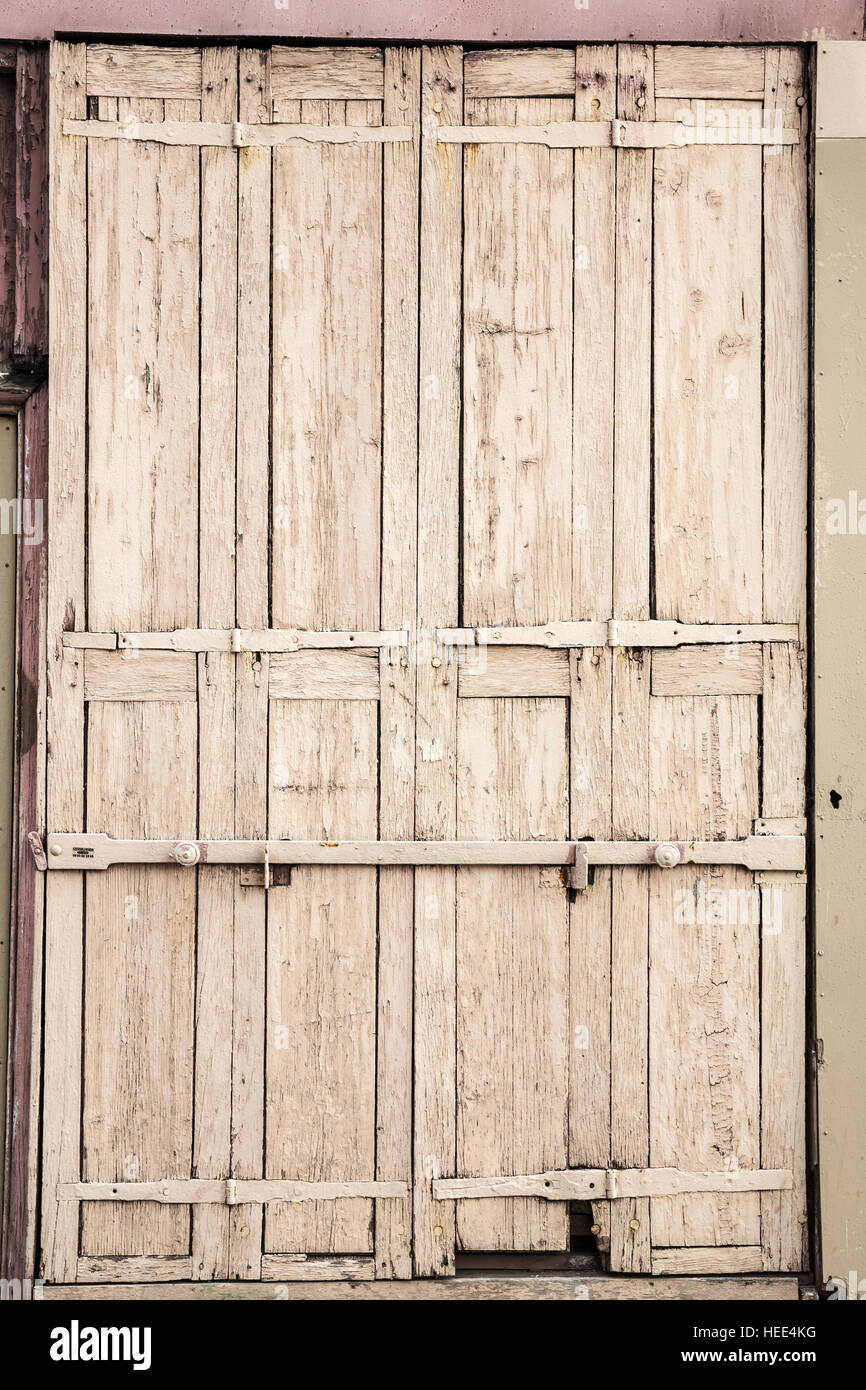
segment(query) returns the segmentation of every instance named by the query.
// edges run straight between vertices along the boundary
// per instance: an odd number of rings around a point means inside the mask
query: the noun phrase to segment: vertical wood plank
[[[48,580],[48,663],[46,820],[49,826],[73,832],[83,821],[84,751],[83,674],[76,651],[61,646],[63,629],[85,630],[85,463],[86,359],[81,325],[86,322],[87,264],[86,152],[82,141],[62,135],[63,119],[86,117],[84,45],[56,43],[51,45],[50,175],[50,391],[48,529],[52,539]],[[53,876],[46,885],[45,1030],[43,1132],[42,1273],[48,1280],[71,1282],[76,1278],[79,1212],[76,1204],[57,1201],[59,1183],[80,1180],[81,1014],[83,874]]]
[[[761,461],[761,147],[692,146],[656,151],[654,211],[654,307],[655,585],[657,618],[697,622],[761,621],[762,608]],[[752,103],[718,102],[710,112],[715,119],[759,118],[760,107]],[[686,104],[668,99],[656,103],[657,120],[673,120]],[[691,103],[693,120],[702,113]]]
[[[572,618],[591,620],[610,613],[612,586],[613,431],[615,283],[615,163],[606,149],[579,149],[574,151],[574,314],[572,430],[573,450],[572,491]],[[617,54],[615,45],[595,45],[576,48],[575,121],[610,120],[616,115]]]
[[[656,873],[650,891],[650,1164],[696,1171],[724,1171],[760,1167],[759,922],[753,876],[740,868],[720,867]],[[751,696],[652,698],[650,710],[651,799],[650,838],[736,839],[748,834],[758,804],[757,699]],[[756,1245],[760,1238],[759,1194],[720,1194],[652,1199],[652,1240],[658,1246]]]
[[[238,624],[247,627],[269,626],[269,523],[271,308],[271,151],[252,147],[240,151],[238,170],[238,351],[236,615]],[[231,1165],[236,1178],[264,1177],[265,968],[267,895],[241,886],[236,875],[234,890],[233,996]],[[235,834],[245,838],[261,838],[267,834],[268,655],[251,653],[236,657]],[[229,1277],[255,1279],[261,1276],[263,1206],[242,1203],[230,1214]],[[251,124],[271,122],[270,52],[243,48],[239,55],[239,118]]]
[[[803,51],[788,47],[766,49],[764,106],[767,116],[801,132],[800,145],[764,151],[764,620],[777,621],[780,613],[801,624],[801,648],[767,646],[764,651],[762,813],[766,817],[803,816],[806,805],[806,668],[805,658],[808,454],[809,338],[809,286],[807,198],[807,119],[804,99],[805,71]],[[805,886],[787,885],[762,888],[761,1025],[762,1031],[761,1164],[793,1169],[793,1191],[761,1195],[761,1236],[765,1269],[800,1270],[809,1266],[808,1229],[806,1221],[805,1030]]]
[[[418,839],[448,839],[456,834],[456,671],[432,643],[435,629],[458,621],[460,402],[460,299],[463,154],[461,147],[440,144],[432,137],[438,125],[463,123],[462,51],[457,45],[422,49],[422,136],[421,157],[419,477],[418,486],[417,722],[415,832]],[[455,1204],[432,1201],[431,1178],[456,1173],[455,932],[455,875],[452,868],[416,870],[415,913],[414,1254],[416,1277],[454,1273]]]
[[[48,351],[48,291],[47,146],[48,52],[43,48],[20,45],[17,50],[15,88],[16,201],[17,215],[16,240],[15,355],[18,362],[41,363]]]
[[[235,619],[235,465],[237,366],[237,256],[238,154],[232,150],[201,149],[201,335],[208,348],[201,367],[199,558],[199,623],[204,627],[232,627]],[[233,951],[234,868],[215,868],[199,873],[196,967],[196,1045],[194,1173],[199,1177],[228,1178],[231,1171],[231,1118]],[[233,838],[235,822],[235,655],[209,651],[198,656],[199,740],[199,837]],[[233,121],[238,112],[238,56],[235,48],[219,47],[202,51],[202,120]],[[193,1209],[192,1255],[194,1276],[206,1279],[228,1278],[229,1210],[203,1204]]]
[[[516,143],[467,147],[464,162],[463,388],[463,620],[472,624],[541,624],[570,609],[571,485],[573,155],[569,152]],[[482,125],[541,124],[572,119],[574,104],[570,99],[500,98],[467,100],[466,123]]]
[[[418,255],[421,55],[418,49],[387,47],[384,59],[384,124],[410,124],[415,136],[411,144],[395,144],[384,149],[384,227],[382,567],[381,622],[383,629],[414,629],[416,600],[418,366]],[[384,868],[379,874],[379,919],[376,1178],[407,1181],[412,1171],[412,966],[414,871]],[[379,833],[382,838],[414,838],[415,671],[408,652],[380,653],[380,792]],[[412,1198],[376,1202],[375,1251],[378,1277],[411,1278]]]
[[[457,870],[457,1160],[459,1176],[535,1172],[566,1167],[568,1147],[568,906],[560,875],[532,869],[481,868]],[[566,707],[563,701],[548,698],[462,699],[458,707],[458,837],[462,839],[558,838],[566,833],[568,810]],[[469,1250],[562,1250],[568,1247],[568,1205],[532,1199],[488,1199],[457,1203],[458,1245]]]
[[[192,1164],[196,874],[152,866],[120,866],[89,878],[86,887],[82,1144],[84,1181],[149,1180],[152,1176],[188,1178]],[[87,829],[95,830],[109,824],[117,836],[191,837],[196,823],[196,707],[191,703],[106,701],[89,703],[87,754]],[[131,1202],[82,1203],[82,1255],[179,1255],[189,1253],[190,1208]]]
[[[376,982],[376,870],[370,867],[345,870],[314,866],[293,869],[291,887],[270,890],[268,910],[268,995],[266,1177],[317,1181],[371,1181],[375,1170]],[[269,832],[273,838],[376,838],[379,715],[376,701],[274,700],[271,705]],[[373,1202],[358,1198],[268,1205],[265,1217],[265,1250],[283,1253],[364,1253],[372,1249]]]
[[[614,578],[613,611],[619,617],[641,620],[651,617],[650,583],[652,296],[653,155],[624,150],[616,155],[616,344],[614,500]],[[649,1163],[648,1003],[649,999],[648,914],[650,875],[642,869],[612,868],[611,1117],[611,1160],[615,1165],[642,1167]],[[615,838],[647,838],[649,831],[649,723],[650,675],[648,651],[613,652],[613,831]],[[629,1203],[611,1203],[609,1268],[648,1274],[651,1260],[650,1202],[645,1198]],[[654,49],[641,44],[621,44],[618,50],[617,115],[628,120],[654,120]]]

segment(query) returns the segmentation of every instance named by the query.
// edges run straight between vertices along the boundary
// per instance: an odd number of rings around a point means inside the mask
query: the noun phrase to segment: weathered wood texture
[[[68,841],[47,881],[44,1274],[63,1287],[287,1285],[291,1297],[389,1297],[574,1297],[574,1281],[452,1279],[458,1251],[568,1251],[569,1205],[494,1183],[485,1195],[433,1183],[613,1168],[717,1173],[724,1184],[590,1194],[606,1267],[646,1281],[595,1280],[589,1297],[767,1296],[794,1283],[708,1277],[801,1269],[804,1198],[803,1043],[804,885],[736,867],[731,846],[669,873],[649,863],[655,844],[745,840],[803,814],[807,300],[805,145],[650,148],[438,140],[439,131],[628,122],[753,118],[763,104],[805,135],[800,51],[623,44],[463,53],[460,48],[54,46],[52,58],[52,417],[47,669],[47,829],[163,842],[82,881]],[[232,127],[373,133],[375,139],[176,144],[64,134],[66,118]],[[182,871],[169,861],[178,838],[242,843],[247,866],[284,838],[311,842],[311,859],[263,891],[230,858]],[[418,859],[404,844],[459,840],[562,846],[553,862]],[[90,1200],[75,1183],[213,1183],[209,1201]],[[225,1180],[325,1183],[298,1202],[244,1186],[239,1204],[220,1200]],[[560,869],[574,840],[596,846],[588,889],[568,895]],[[603,858],[609,841],[639,842],[612,865]],[[758,1170],[789,1173],[791,1186],[760,1184]]]

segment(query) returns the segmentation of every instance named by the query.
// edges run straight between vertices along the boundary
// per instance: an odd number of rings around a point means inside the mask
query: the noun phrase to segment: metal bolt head
[[[191,866],[199,862],[200,858],[200,850],[197,844],[193,842],[179,842],[173,847],[172,854],[177,863],[183,866]]]
[[[640,1222],[637,1218],[632,1218],[629,1223],[630,1229],[636,1232],[640,1227]]]
[[[678,846],[672,843],[664,843],[657,846],[654,853],[654,858],[657,865],[663,868],[670,868],[680,863],[680,852]]]
[[[58,844],[55,843],[50,846],[49,853],[53,856],[60,856],[62,853],[62,847]]]

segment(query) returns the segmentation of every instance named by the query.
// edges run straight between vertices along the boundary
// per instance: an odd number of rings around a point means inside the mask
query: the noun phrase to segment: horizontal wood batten
[[[763,656],[760,644],[731,645],[727,646],[695,646],[690,648],[657,650],[653,652],[651,689],[653,696],[759,694],[763,691]]]
[[[374,1256],[354,1255],[320,1257],[291,1254],[272,1253],[262,1255],[262,1280],[297,1281],[305,1282],[351,1280],[370,1280],[376,1277]]]
[[[272,96],[275,102],[286,100],[321,99],[351,100],[356,99],[382,99],[384,91],[384,51],[377,47],[343,47],[317,46],[308,48],[276,46],[270,50],[270,75]]]
[[[167,1179],[148,1182],[88,1182],[61,1184],[57,1193],[62,1201],[109,1201],[154,1202],[165,1205],[182,1204],[224,1204],[285,1202],[328,1201],[356,1198],[365,1199],[404,1198],[408,1193],[408,1184],[400,1182],[314,1182],[270,1179],[250,1180]]]
[[[580,856],[587,865],[663,866],[656,855],[661,843],[653,841],[397,841],[201,840],[116,839],[101,833],[50,833],[46,841],[48,870],[105,870],[117,863],[156,864],[262,864],[266,852],[270,864],[306,865],[501,866],[519,867],[572,866]],[[664,842],[665,848],[678,851],[679,858],[662,870],[689,865],[729,864],[749,869],[801,870],[805,865],[805,841],[803,837],[761,835],[738,840]],[[177,857],[181,847],[196,847],[199,856]]]
[[[189,652],[219,651],[277,653],[313,650],[376,648],[395,648],[407,645],[409,638],[408,630],[340,631],[308,631],[288,629],[178,629],[171,631],[123,632],[63,632],[62,639],[64,647],[85,648]]]
[[[290,699],[377,700],[380,693],[379,653],[376,649],[305,651],[275,655],[269,663],[269,694],[271,698]]]
[[[143,122],[136,120],[125,122],[67,119],[64,123],[64,135],[95,139],[146,142],[175,146],[194,146],[227,148],[270,147],[290,142],[354,145],[364,143],[384,144],[410,142],[412,138],[411,128],[399,126],[355,126],[345,125],[323,126],[283,123],[251,125],[239,123],[212,123],[181,121]]]
[[[708,98],[750,100],[763,100],[765,85],[765,55],[762,47],[727,45],[721,47],[660,44],[655,46],[654,81],[656,98],[672,98],[695,99]]]
[[[94,649],[86,649],[84,655],[84,681],[85,701],[136,701],[189,702],[197,699],[197,673],[195,657],[192,653],[159,651],[137,653]]]
[[[683,122],[637,122],[614,120],[594,122],[552,122],[539,126],[440,126],[436,135],[440,143],[477,145],[486,144],[531,144],[563,149],[594,148],[656,149],[713,146],[734,147],[792,145],[799,143],[799,132],[792,129],[779,129],[754,123],[732,121],[727,128],[721,125],[688,125]]]
[[[465,1276],[438,1279],[283,1282],[277,1295],[273,1283],[254,1281],[212,1282],[181,1282],[166,1284],[41,1285],[40,1294],[43,1300],[110,1301],[244,1301],[286,1298],[290,1301],[571,1301],[579,1297],[591,1301],[696,1301],[700,1300],[751,1301],[797,1301],[798,1279],[784,1276],[724,1278],[581,1275],[535,1277],[518,1275],[510,1277],[484,1278]]]
[[[201,50],[186,48],[168,48],[139,45],[88,45],[86,57],[86,88],[88,96],[146,98],[201,99]]]
[[[75,1276],[82,1283],[122,1282],[127,1283],[143,1280],[154,1282],[169,1282],[179,1280],[188,1280],[192,1278],[192,1261],[190,1257],[182,1256],[83,1256],[78,1259]]]
[[[676,647],[688,645],[798,642],[800,628],[795,624],[686,624],[673,620],[636,621],[611,619],[604,621],[551,622],[542,626],[518,627],[437,628],[437,640],[445,646],[473,647],[513,646],[580,647],[602,646],[621,647]]]
[[[464,57],[464,96],[469,98],[546,96],[573,96],[575,88],[575,51],[571,48],[546,48],[542,49],[516,49],[488,50],[466,53]]]
[[[734,1173],[716,1172],[690,1172],[669,1168],[623,1170],[579,1169],[518,1176],[488,1178],[480,1177],[438,1179],[432,1182],[433,1195],[436,1200],[530,1197],[551,1201],[590,1200],[594,1201],[711,1192],[744,1192],[789,1190],[793,1184],[793,1173],[788,1170],[742,1170]]]
[[[652,1274],[715,1274],[760,1273],[763,1268],[761,1246],[748,1246],[726,1247],[707,1247],[653,1248],[651,1258]]]
[[[484,696],[490,697],[553,696],[569,696],[571,692],[568,655],[566,650],[550,650],[527,647],[490,649],[477,663],[471,660],[458,668],[458,694],[463,697]]]

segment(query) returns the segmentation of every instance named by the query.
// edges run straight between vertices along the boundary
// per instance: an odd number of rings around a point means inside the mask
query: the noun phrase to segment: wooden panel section
[[[89,413],[88,614],[91,630],[193,627],[197,620],[197,564],[199,315],[197,299],[200,259],[199,152],[188,148],[170,148],[134,141],[88,141]],[[101,117],[161,119],[164,113],[198,119],[200,103],[125,100],[100,102]]]
[[[84,668],[84,691],[86,700],[113,701],[143,700],[172,702],[197,700],[196,656],[192,653],[130,650],[122,651],[87,650],[79,655]]]
[[[277,45],[271,51],[271,83],[273,99],[276,104],[306,99],[345,100],[371,99],[382,101],[384,86],[384,59],[382,49],[373,47],[306,47],[290,48]],[[283,119],[281,111],[275,118]]]
[[[571,96],[574,90],[575,76],[575,52],[573,48],[520,49],[486,50],[466,53],[464,60],[464,91],[467,98],[553,96]]]
[[[804,104],[805,60],[802,50],[769,47],[766,52],[765,108],[784,124],[801,130],[802,145],[764,154],[764,221],[766,242],[774,251],[765,259],[764,580],[764,613],[772,618],[784,611],[801,624],[807,615],[806,586],[808,463],[809,292],[807,198],[807,109]],[[798,1270],[810,1267],[807,1218],[805,1091],[806,1016],[803,999],[806,959],[806,886],[769,884],[762,888],[762,1078],[761,1155],[788,1165],[794,1173],[793,1191],[761,1196],[761,1234],[764,1269]],[[806,808],[806,653],[793,647],[768,646],[764,652],[762,779],[762,812],[765,817],[802,816]]]
[[[459,622],[460,299],[463,151],[424,139],[421,150],[420,301],[424,306],[419,325],[418,543],[417,622],[420,648],[416,679],[417,722],[415,832],[417,839],[456,838],[456,750],[457,684],[443,653],[428,655],[437,627]],[[432,1201],[430,1180],[456,1171],[455,941],[455,872],[451,868],[417,870],[415,877],[414,1265],[416,1277],[454,1273],[455,1204]],[[422,131],[438,125],[460,125],[463,117],[462,51],[456,46],[424,48],[422,55]]]
[[[760,920],[752,877],[741,869],[720,867],[699,872],[687,869],[652,876],[650,891],[650,1160],[652,1167],[670,1165],[694,1171],[735,1171],[760,1167],[759,988]],[[740,838],[748,833],[758,805],[757,702],[752,696],[652,699],[650,707],[651,810],[650,829],[652,838]],[[760,1243],[759,1198],[756,1193],[652,1199],[652,1239],[656,1246],[754,1245]]]
[[[486,649],[470,656],[458,670],[458,694],[464,697],[566,696],[570,694],[570,680],[568,651],[513,647],[497,649]]]
[[[380,691],[379,652],[375,650],[313,651],[272,655],[270,659],[269,691],[271,698],[296,699],[327,699],[378,700]]]
[[[559,876],[528,869],[459,870],[457,876],[457,1175],[482,1176],[537,1171],[566,1165],[568,1098],[568,911]],[[556,838],[566,832],[568,795],[565,705],[559,700],[462,701],[458,710],[458,835],[462,838]],[[568,1207],[532,1198],[458,1203],[458,1241],[464,1250],[565,1249],[568,1243]]]
[[[86,52],[86,91],[88,96],[134,98],[163,98],[199,100],[202,92],[202,55],[200,50],[123,44],[115,45],[88,45]]]
[[[652,656],[652,694],[661,696],[699,695],[762,694],[764,683],[762,647],[757,644],[731,644],[727,646],[707,646],[653,651]]]
[[[763,99],[765,70],[764,49],[756,46],[698,46],[660,44],[655,47],[656,93],[657,97],[703,98],[721,98],[747,100]]]
[[[693,621],[760,621],[762,615],[761,458],[761,193],[762,151],[757,147],[692,147],[655,152],[654,271],[655,576],[657,617]],[[717,110],[732,119],[759,113],[758,107],[725,104]],[[677,108],[672,100],[656,101],[656,119],[673,119]]]
[[[84,1285],[113,1281],[120,1283],[133,1283],[140,1280],[150,1283],[162,1283],[191,1279],[193,1274],[193,1260],[187,1256],[178,1255],[174,1256],[129,1256],[81,1257],[77,1263],[77,1280]],[[88,1289],[88,1296],[92,1296]]]
[[[193,1026],[196,875],[155,866],[120,866],[88,880],[86,902],[82,1148],[83,1181],[191,1176],[193,1106]],[[88,729],[88,828],[110,826],[116,835],[194,836],[196,821],[196,710],[186,703],[173,706],[128,702],[90,705]],[[187,1255],[190,1225],[188,1208],[165,1208],[153,1203],[82,1203],[82,1255]]]
[[[376,1266],[374,1258],[360,1255],[339,1257],[317,1257],[311,1258],[301,1255],[267,1254],[262,1258],[262,1279],[305,1283],[319,1281],[360,1280],[374,1279],[376,1275]]]
[[[379,618],[382,306],[382,149],[372,144],[340,147],[297,144],[273,152],[273,466],[272,621],[275,626],[376,629]],[[310,124],[381,125],[380,103],[302,102],[299,119]]]
[[[575,185],[573,275],[573,347],[571,523],[572,618],[596,620],[612,607],[612,540],[613,506],[615,269],[615,163],[603,149],[578,149],[573,152]],[[617,52],[614,45],[577,48],[574,115],[580,121],[612,119],[616,113]]]
[[[397,627],[414,628],[417,596],[418,287],[419,181],[421,54],[417,48],[388,48],[385,55],[384,124],[410,120],[414,132],[412,145],[391,145],[384,150],[383,337],[383,491],[381,620]],[[377,1123],[376,1178],[412,1182],[412,1041],[414,873],[399,869],[380,873],[377,1050]],[[381,651],[379,835],[414,839],[415,721],[415,667],[408,652]],[[403,1199],[378,1201],[375,1210],[375,1273],[381,1278],[412,1277],[412,1209],[411,1194]]]
[[[376,869],[312,867],[293,870],[291,889],[270,891],[268,909],[268,952],[265,1177],[322,1181],[371,1181],[375,1175],[376,997]],[[377,833],[377,706],[375,702],[277,701],[271,703],[269,833],[272,838],[375,838]],[[265,1213],[265,1252],[360,1253],[372,1250],[372,1202],[367,1199],[339,1199],[335,1201],[270,1205]]]
[[[571,454],[573,157],[569,152],[516,144],[475,147],[464,160],[463,411],[463,621],[474,624],[541,623],[566,613],[570,604],[571,526]],[[468,125],[531,125],[572,118],[573,99],[466,99],[465,120]]]
[[[86,349],[81,332],[70,331],[87,319],[86,236],[86,154],[82,143],[61,135],[64,116],[80,118],[86,114],[84,45],[54,44],[52,48],[49,113],[51,150],[49,318],[50,322],[49,441],[47,652],[47,713],[46,824],[74,831],[84,818],[84,703],[80,653],[62,648],[61,634],[65,628],[85,630],[85,528]],[[83,875],[76,874],[46,883],[45,974],[45,1040],[43,1094],[43,1131],[42,1272],[47,1279],[75,1279],[80,1217],[74,1205],[57,1202],[58,1184],[80,1178],[81,1112],[81,1025],[83,918]]]
[[[761,1250],[759,1246],[735,1246],[724,1248],[713,1246],[703,1248],[695,1247],[659,1249],[654,1247],[652,1254],[652,1275],[689,1275],[755,1273],[761,1270]]]

